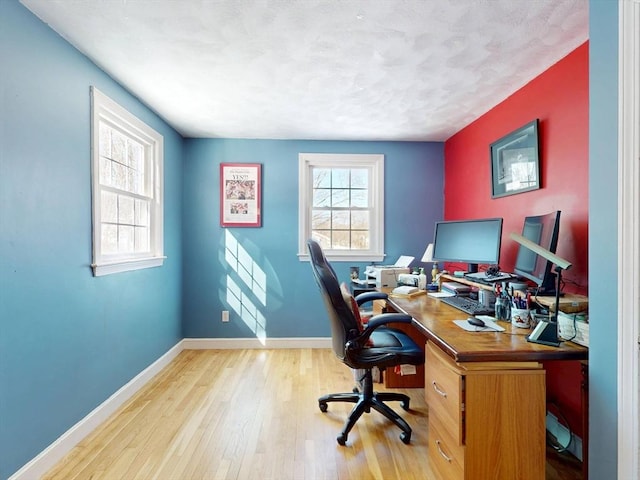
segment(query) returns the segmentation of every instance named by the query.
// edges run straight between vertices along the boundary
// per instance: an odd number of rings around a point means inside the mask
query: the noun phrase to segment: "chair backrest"
[[[322,295],[329,317],[332,336],[332,345],[337,358],[345,360],[345,346],[348,341],[359,334],[357,320],[344,298],[334,270],[327,260],[320,246],[315,240],[309,239],[307,243],[314,277]]]

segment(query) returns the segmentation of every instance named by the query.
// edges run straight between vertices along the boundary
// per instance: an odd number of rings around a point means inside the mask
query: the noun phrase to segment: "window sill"
[[[137,270],[162,266],[166,257],[162,256],[160,257],[152,257],[132,260],[120,261],[110,263],[92,264],[93,274],[95,276],[103,276],[111,274]]]
[[[336,255],[324,252],[327,260],[334,262],[348,262],[380,262],[384,260],[385,256],[384,254],[374,254],[370,253],[366,254],[355,254],[353,253]],[[299,261],[304,262],[310,261],[309,253],[299,253],[298,255]]]

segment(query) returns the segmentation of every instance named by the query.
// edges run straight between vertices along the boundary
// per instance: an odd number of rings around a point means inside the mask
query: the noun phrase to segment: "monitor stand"
[[[561,292],[560,293],[557,289],[549,290],[535,290],[535,286],[534,288],[535,294],[536,296],[553,297],[560,296],[558,297],[563,297],[565,293]]]
[[[538,287],[537,291],[535,293],[539,296],[549,296],[556,297],[559,291],[559,296],[563,296],[565,294],[560,291],[561,281],[561,277],[559,277],[560,273],[558,271],[556,266],[556,278],[555,282],[546,282],[542,285]]]

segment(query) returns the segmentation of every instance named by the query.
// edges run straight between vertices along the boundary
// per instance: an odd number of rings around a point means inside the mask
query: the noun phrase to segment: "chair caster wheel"
[[[408,445],[410,443],[411,437],[411,432],[403,432],[400,434],[400,438],[403,443]]]
[[[407,402],[403,401],[401,403],[401,407],[406,411],[410,410],[409,409],[409,400],[405,401]]]
[[[344,434],[340,434],[337,438],[337,442],[342,446],[345,446],[347,438],[346,437]]]
[[[326,412],[328,408],[328,406],[326,402],[319,402],[319,408],[321,412]]]

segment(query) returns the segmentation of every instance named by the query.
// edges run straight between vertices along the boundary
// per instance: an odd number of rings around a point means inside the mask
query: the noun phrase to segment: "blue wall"
[[[0,478],[7,478],[181,339],[181,182],[182,138],[162,121],[16,1],[0,0],[0,89],[2,93],[0,141]],[[90,85],[94,85],[165,136],[165,252],[168,257],[164,267],[96,278],[91,274]]]
[[[386,251],[391,261],[401,254],[421,255],[432,234],[434,220],[441,218],[443,207],[443,158],[442,143],[394,143],[227,140],[183,140],[174,130],[14,0],[0,0],[0,43],[2,63],[2,125],[0,141],[0,479],[12,474],[184,337],[246,337],[256,335],[256,328],[241,321],[226,293],[230,282],[243,283],[223,255],[231,237],[266,275],[266,300],[259,306],[268,337],[329,336],[329,330],[308,264],[297,259],[297,158],[299,152],[383,153],[386,157]],[[165,138],[165,253],[168,257],[163,267],[96,278],[91,275],[90,103],[89,89],[92,84],[160,132]],[[263,228],[220,229],[219,225],[219,164],[223,162],[258,162],[263,164]],[[219,320],[221,309],[233,310],[230,324],[222,325]],[[337,265],[338,273],[346,279],[349,264]],[[245,289],[246,299],[255,300],[253,293]]]
[[[385,155],[385,251],[391,264],[402,254],[412,255],[419,259],[433,236],[434,222],[443,216],[443,143],[427,143],[356,142],[188,139],[185,147],[183,215],[184,270],[183,285],[183,314],[185,337],[260,337],[264,328],[267,337],[328,337],[330,332],[309,264],[298,259],[298,153],[303,152],[326,153],[379,153]],[[219,221],[219,164],[227,162],[250,162],[263,164],[263,227],[221,229]],[[257,295],[225,255],[225,246],[237,241],[251,264],[266,275],[266,300]],[[347,281],[350,265],[359,265],[363,273],[365,264],[334,262],[338,275]],[[227,324],[220,323],[221,310],[230,310],[232,320]],[[257,314],[245,313],[238,306],[245,301]]]
[[[589,476],[593,479],[617,479],[617,292],[617,210],[618,173],[617,168],[618,150],[618,2],[597,0],[590,0],[590,84],[589,207],[589,272],[597,272],[597,288],[590,289],[590,338],[589,365],[590,399]]]

